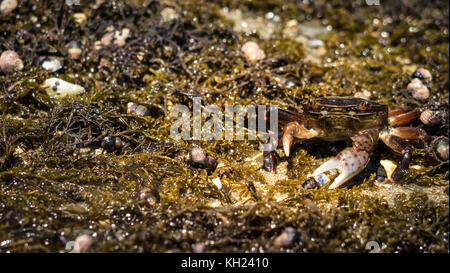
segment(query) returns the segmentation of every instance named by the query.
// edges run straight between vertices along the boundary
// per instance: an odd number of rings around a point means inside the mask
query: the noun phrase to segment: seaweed
[[[448,61],[448,2],[398,1],[370,7],[363,1],[224,1],[105,1],[99,9],[92,4],[66,6],[64,1],[22,1],[13,13],[0,16],[0,52],[9,49],[17,51],[26,66],[22,71],[7,75],[0,72],[0,252],[66,252],[66,243],[85,233],[94,239],[88,252],[191,252],[195,243],[203,243],[207,252],[364,252],[369,241],[379,242],[382,252],[448,252],[449,216],[448,164],[439,164],[428,159],[420,142],[413,142],[413,167],[404,181],[387,189],[375,182],[380,159],[399,160],[400,156],[379,144],[367,168],[343,188],[331,191],[323,189],[304,189],[301,185],[314,168],[348,144],[311,141],[294,146],[290,158],[280,157],[280,168],[276,174],[260,171],[259,141],[175,141],[170,136],[171,119],[167,115],[173,105],[182,104],[192,107],[192,97],[201,97],[203,105],[214,104],[221,108],[231,104],[278,105],[292,110],[299,109],[301,102],[309,98],[330,95],[346,96],[364,90],[371,92],[372,98],[393,107],[404,106],[442,111],[443,119],[439,126],[421,126],[433,135],[448,135],[449,66]],[[296,38],[283,33],[284,24],[293,19],[302,25],[314,19],[327,34],[319,38],[325,43],[322,52],[312,57],[314,51]],[[432,98],[423,105],[409,98],[404,89],[416,67],[426,67],[433,75]],[[229,12],[237,10],[256,20],[271,20],[273,13],[280,19],[272,22],[277,30],[269,38],[260,36],[257,31],[243,33],[236,29],[234,21],[223,15],[225,6]],[[54,76],[81,85],[88,91],[81,96],[56,99],[49,97],[41,87],[45,79]],[[210,172],[189,165],[188,154],[193,147],[201,147],[218,160],[218,167]],[[258,63],[248,62],[240,52],[241,45],[249,40],[256,41],[266,53],[266,59]],[[299,240],[289,247],[277,248],[272,241],[290,226],[299,232]],[[99,43],[103,35],[124,28],[130,29],[130,35],[123,46]],[[37,65],[40,56],[55,56],[64,59],[63,69],[52,73]],[[125,113],[128,101],[148,107],[148,117]],[[79,59],[72,59],[66,45],[72,41],[79,41],[82,51]],[[111,136],[121,141],[121,148],[102,149],[102,139]],[[160,15],[165,8],[171,8],[177,16],[169,20]],[[209,181],[220,177],[222,189]],[[86,14],[86,20],[76,20],[76,13]]]

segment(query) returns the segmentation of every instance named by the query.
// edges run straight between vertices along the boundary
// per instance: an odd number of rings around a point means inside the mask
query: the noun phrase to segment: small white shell
[[[219,190],[222,188],[222,184],[220,178],[217,177],[209,181],[215,184]]]
[[[62,64],[60,60],[56,58],[50,58],[52,57],[43,60],[41,65],[42,67],[50,72],[55,72],[61,69],[62,68]]]
[[[51,78],[46,80],[42,86],[47,92],[50,96],[58,97],[59,98],[64,97],[70,95],[77,95],[81,94],[85,92],[85,88],[81,86],[67,82],[58,78]]]
[[[242,46],[241,50],[246,59],[252,62],[259,61],[265,58],[266,56],[263,50],[261,49],[260,48],[258,44],[252,41],[248,41]]]
[[[160,14],[162,17],[163,22],[167,22],[166,23],[179,18],[179,16],[177,12],[174,9],[170,8],[167,7],[162,10]]]
[[[13,11],[17,7],[18,3],[16,0],[3,0],[0,5],[0,12],[5,15]]]

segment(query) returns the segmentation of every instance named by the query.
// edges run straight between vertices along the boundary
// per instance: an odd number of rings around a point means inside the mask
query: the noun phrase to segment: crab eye
[[[363,111],[367,110],[368,106],[367,108],[368,105],[367,102],[363,101],[365,102],[361,102],[358,107],[359,109],[359,110]]]

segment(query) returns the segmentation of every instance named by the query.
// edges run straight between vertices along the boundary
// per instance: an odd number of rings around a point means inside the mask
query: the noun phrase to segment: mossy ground
[[[312,141],[294,146],[290,159],[281,157],[278,174],[268,174],[258,170],[260,162],[257,158],[259,143],[254,141],[172,141],[169,130],[173,120],[168,117],[168,108],[179,103],[192,106],[192,96],[201,96],[204,104],[215,104],[223,109],[226,104],[274,104],[293,109],[306,98],[330,95],[353,95],[356,91],[369,90],[373,99],[389,105],[439,109],[445,114],[442,125],[433,127],[416,124],[434,135],[448,135],[449,65],[448,21],[449,10],[448,1],[381,1],[381,6],[369,6],[363,1],[317,1],[307,4],[296,1],[197,1],[109,1],[97,10],[90,4],[69,7],[62,1],[23,1],[12,14],[0,17],[0,50],[15,49],[25,63],[24,71],[10,75],[0,74],[0,252],[65,252],[65,243],[82,234],[92,235],[94,242],[90,252],[190,252],[194,243],[204,243],[208,252],[253,252],[266,251],[311,252],[364,252],[366,243],[373,240],[384,246],[381,252],[448,252],[449,217],[448,163],[440,166],[426,158],[420,142],[412,142],[415,167],[404,181],[388,189],[377,185],[375,179],[380,159],[400,160],[399,156],[380,143],[366,169],[343,188],[331,191],[320,189],[304,190],[301,185],[308,173],[349,144]],[[283,26],[293,18],[301,24],[315,18],[329,32],[323,39],[325,49],[318,62],[308,61],[309,50],[301,43],[283,34]],[[249,18],[265,17],[270,11],[281,18],[269,38],[262,39],[257,32],[241,33],[233,30],[233,22],[223,14],[223,7],[233,10],[239,9]],[[429,69],[433,76],[432,96],[427,104],[419,104],[404,92],[411,75],[417,66]],[[79,97],[56,100],[49,98],[39,85],[51,75],[85,86],[87,93]],[[194,146],[200,146],[219,160],[219,167],[212,173],[189,166],[188,153]],[[111,24],[117,29],[130,28],[131,35],[123,47],[112,45],[93,51],[94,42],[99,40]],[[257,64],[247,62],[240,53],[241,45],[249,40],[257,41],[266,54],[266,60]],[[287,249],[275,249],[272,241],[287,227],[294,227],[301,233],[300,241]],[[36,65],[37,58],[44,55],[64,56],[64,70],[50,73]],[[108,135],[118,136],[125,144],[122,150],[110,153],[98,152],[102,138]],[[83,44],[81,60],[70,60],[65,44],[76,39]],[[145,105],[151,111],[148,117],[124,114],[130,101]],[[169,22],[162,22],[160,12],[169,6],[179,14],[179,18]],[[73,16],[76,11],[87,15],[87,21],[77,23]],[[220,190],[208,180],[219,176],[224,187]],[[291,79],[297,85],[288,88],[279,79]]]

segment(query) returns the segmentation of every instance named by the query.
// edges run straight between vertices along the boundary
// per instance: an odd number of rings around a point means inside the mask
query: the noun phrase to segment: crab
[[[315,138],[330,142],[351,139],[353,145],[344,149],[334,157],[322,164],[312,174],[312,178],[331,170],[336,169],[341,171],[328,188],[334,189],[340,186],[362,171],[366,166],[377,144],[379,139],[395,152],[402,154],[401,162],[396,166],[391,176],[391,182],[396,182],[402,180],[407,172],[412,158],[411,149],[408,140],[419,139],[423,141],[427,154],[441,162],[448,162],[448,138],[442,136],[438,137],[429,136],[422,128],[417,127],[405,126],[418,119],[421,113],[419,109],[412,109],[407,107],[388,110],[388,106],[377,102],[353,97],[324,97],[315,99],[302,104],[303,112],[295,112],[278,108],[279,124],[285,126],[272,145],[283,147],[285,155],[289,157],[291,147],[296,140],[303,140]],[[263,167],[267,172],[276,170],[277,158],[275,149],[264,152],[264,160]]]

